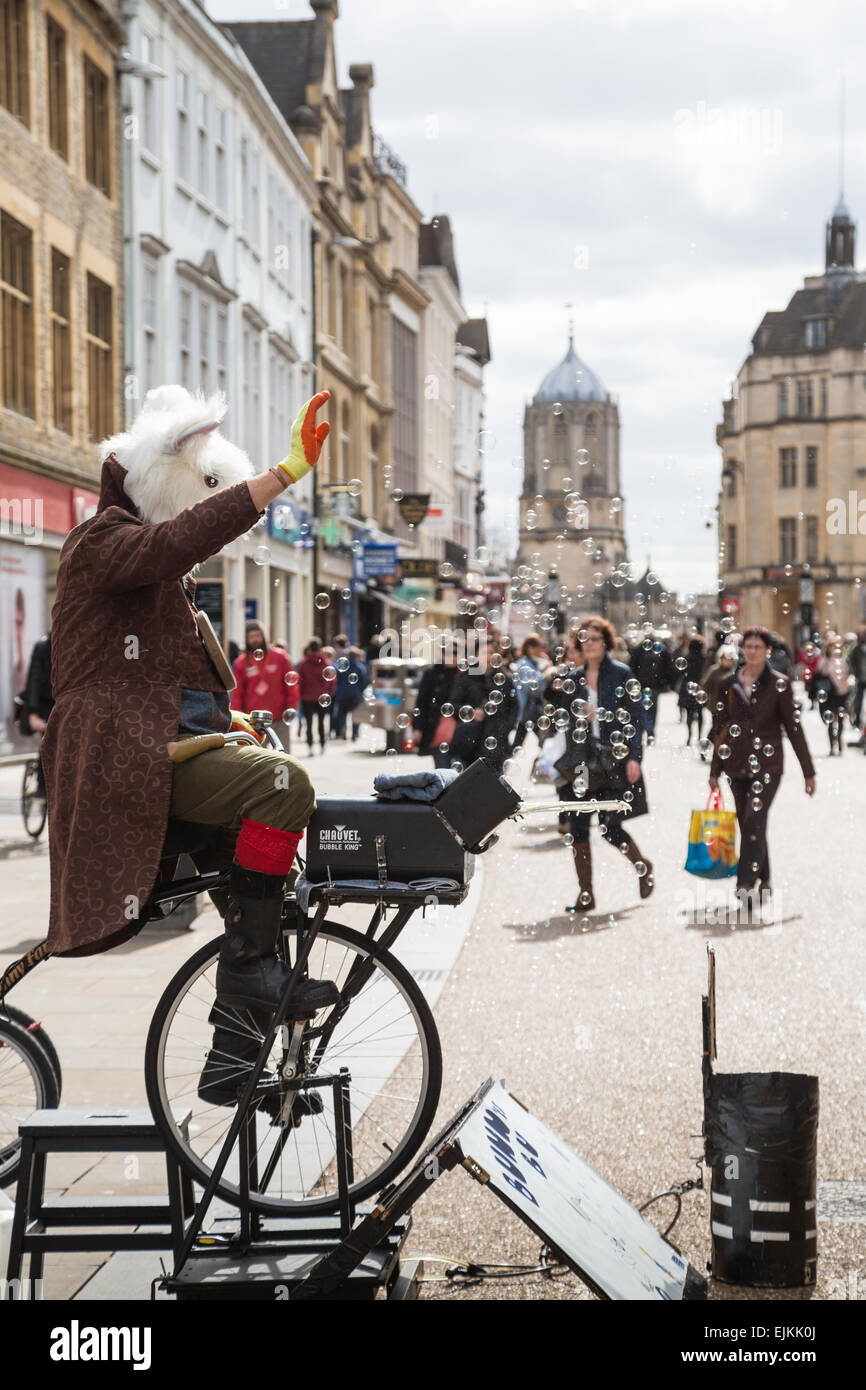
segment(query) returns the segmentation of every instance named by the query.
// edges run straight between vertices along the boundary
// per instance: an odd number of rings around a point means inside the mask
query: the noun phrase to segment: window
[[[179,301],[179,365],[180,383],[189,390],[191,385],[192,325],[192,292],[185,288],[180,290]]]
[[[257,462],[260,451],[260,371],[258,331],[248,324],[243,329],[244,393],[244,433],[243,446],[253,461]]]
[[[199,190],[205,197],[209,196],[210,188],[208,127],[208,95],[204,92],[198,91],[198,120],[197,141],[198,157],[197,168],[198,186]]]
[[[110,129],[109,84],[107,75],[86,56],[84,60],[85,131],[85,168],[87,180],[104,194],[110,197]]]
[[[597,431],[597,418],[594,413],[589,413],[586,417],[584,427],[584,431],[587,436],[594,436]]]
[[[728,569],[735,569],[738,563],[737,544],[737,526],[728,524],[727,529],[726,556],[726,565]]]
[[[797,381],[797,415],[800,417],[811,417],[813,414],[813,391],[811,379]]]
[[[796,486],[797,478],[797,448],[789,447],[780,449],[780,470],[779,487],[786,488]]]
[[[70,260],[55,248],[51,248],[51,310],[52,332],[52,378],[53,420],[56,427],[68,434],[73,434],[71,341],[70,330]]]
[[[199,376],[196,386],[205,391],[210,390],[211,329],[212,309],[211,303],[204,295],[200,295],[198,305],[199,366]]]
[[[788,385],[788,381],[781,381],[778,386],[778,414],[779,418],[787,418],[789,414],[789,406]]]
[[[342,478],[347,480],[352,476],[351,469],[350,413],[348,405],[345,401],[342,408],[341,423],[340,446]]]
[[[8,408],[33,418],[35,414],[35,374],[33,308],[33,256],[32,231],[3,211],[0,226],[0,292],[2,296],[2,403]]]
[[[153,77],[143,74],[141,79],[142,107],[142,144],[153,153],[158,153],[159,147],[158,103],[156,82]],[[142,33],[141,48],[141,58],[144,63],[157,64],[157,47],[156,40],[146,33]]]
[[[64,159],[68,158],[66,55],[66,31],[49,15],[46,25],[48,82],[48,118],[50,147]]]
[[[25,124],[29,126],[28,53],[28,21],[26,0],[0,0],[0,104]]]
[[[807,349],[824,349],[827,344],[827,321],[823,319],[815,319],[804,322],[804,344]]]
[[[820,412],[822,416],[827,416],[829,412],[828,395],[828,378],[822,378],[820,383],[821,395],[821,401]]]
[[[259,203],[259,154],[251,149],[249,140],[245,137],[242,142],[241,168],[244,227],[248,239],[251,245],[258,246],[260,234],[259,223],[260,210]]]
[[[346,353],[351,354],[352,348],[352,300],[351,277],[346,268],[341,268],[341,291],[342,313],[341,336],[341,346]]]
[[[142,262],[142,325],[144,337],[144,393],[158,385],[158,315],[159,311],[158,292],[158,266],[155,258],[144,256]]]
[[[177,178],[189,181],[189,126],[190,76],[184,71],[178,68],[176,93],[177,115]]]
[[[808,487],[817,487],[818,483],[818,448],[815,446],[806,446],[806,470],[805,485]]]
[[[779,525],[780,562],[783,564],[796,562],[797,556],[797,517],[780,518]]]
[[[806,554],[805,558],[807,562],[814,563],[818,561],[818,517],[814,515],[809,515],[805,517],[806,527]]]
[[[272,349],[270,355],[269,424],[270,437],[269,444],[269,452],[274,458],[284,454],[288,446],[289,430],[289,409],[291,366],[282,353]]]
[[[737,496],[737,475],[735,463],[732,460],[727,462],[723,471],[724,477],[727,484],[727,496],[729,499]]]
[[[113,432],[114,417],[112,351],[112,288],[88,272],[87,279],[87,335],[88,395],[88,429],[90,440],[97,441],[104,439]]]
[[[223,392],[227,392],[228,333],[228,314],[226,309],[218,306],[216,318],[216,388]]]
[[[223,109],[217,107],[215,129],[215,186],[214,195],[216,206],[224,210],[227,205],[227,179],[226,175],[227,163],[227,112]]]

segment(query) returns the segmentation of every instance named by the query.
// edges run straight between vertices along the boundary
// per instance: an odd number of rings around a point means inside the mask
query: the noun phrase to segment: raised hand
[[[322,447],[331,427],[326,421],[316,426],[316,413],[329,398],[329,391],[321,391],[302,406],[293,422],[289,454],[276,467],[287,476],[289,484],[295,484],[310,472],[320,457]]]

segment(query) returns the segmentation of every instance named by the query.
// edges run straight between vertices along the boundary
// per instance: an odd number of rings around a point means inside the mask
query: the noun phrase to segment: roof
[[[573,341],[570,337],[568,350],[564,359],[545,376],[534,398],[534,402],[587,401],[605,402],[607,395],[605,388],[595,373],[579,358],[574,349]]]
[[[440,215],[433,218],[431,222],[421,224],[419,236],[419,266],[442,267],[448,272],[459,294],[460,288],[459,277],[456,264],[450,218],[446,215]]]
[[[794,355],[821,350],[805,347],[803,323],[805,319],[825,317],[833,322],[827,337],[827,349],[842,347],[861,349],[866,341],[866,282],[853,278],[853,272],[848,272],[846,285],[845,272],[830,272],[822,286],[797,290],[785,310],[766,313],[753,339],[753,352],[757,355]]]
[[[488,327],[486,318],[477,318],[464,321],[457,329],[456,339],[458,343],[472,350],[481,364],[486,365],[491,359]]]
[[[232,22],[219,26],[241,45],[285,120],[289,123],[298,107],[305,104],[313,33],[315,19],[299,21]]]

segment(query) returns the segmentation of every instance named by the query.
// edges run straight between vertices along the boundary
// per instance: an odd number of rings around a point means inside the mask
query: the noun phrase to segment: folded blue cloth
[[[380,798],[392,801],[402,801],[433,802],[459,774],[453,769],[431,769],[412,773],[400,774],[379,773],[374,779],[374,789]]]

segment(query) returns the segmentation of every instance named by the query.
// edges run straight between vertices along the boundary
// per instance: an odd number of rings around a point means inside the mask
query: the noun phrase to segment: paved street
[[[634,836],[656,870],[657,892],[641,905],[633,868],[594,836],[597,910],[576,919],[563,911],[577,894],[571,858],[550,817],[506,827],[499,844],[482,860],[483,881],[435,973],[445,1072],[440,1124],[487,1076],[504,1077],[510,1090],[636,1204],[693,1174],[702,1116],[700,998],[706,982],[706,939],[717,947],[718,1070],[786,1070],[818,1073],[821,1086],[819,1183],[866,1183],[861,1072],[866,1016],[863,976],[862,819],[866,806],[866,759],[852,750],[831,761],[819,717],[807,712],[804,723],[818,771],[818,795],[809,803],[792,755],[771,816],[770,846],[780,919],[767,927],[684,924],[684,893],[702,894],[702,883],[683,873],[690,810],[706,800],[706,771],[677,721],[674,697],[662,699],[658,742],[645,764],[651,815],[635,823]],[[144,1103],[141,1051],[153,1003],[173,971],[217,926],[209,912],[188,931],[152,926],[135,943],[90,960],[48,961],[16,989],[13,1001],[43,1019],[62,1055],[65,1104]],[[440,1179],[417,1207],[407,1251],[424,1254],[430,1276],[457,1260],[532,1263],[540,1241],[460,1169]],[[0,889],[4,903],[0,955],[6,962],[44,936],[48,893],[46,848],[27,844],[11,808],[21,770],[0,769]],[[859,1220],[838,1220],[842,1204],[825,1201],[819,1210],[819,1299],[865,1296],[863,1201]],[[48,1161],[52,1191],[131,1192],[123,1157],[99,1161],[85,1156]],[[334,744],[310,763],[319,792],[363,792],[385,758]],[[424,1298],[589,1298],[571,1276],[556,1281],[503,1281],[462,1289],[439,1281],[424,1285]],[[707,1193],[689,1193],[673,1237],[699,1270],[710,1254]],[[46,1297],[72,1298],[105,1260],[97,1256],[47,1257]],[[136,1191],[160,1191],[160,1165],[142,1157]],[[842,1186],[821,1193],[849,1198],[849,1214],[856,1214],[856,1189]],[[513,780],[525,788],[531,749]],[[710,1297],[738,1297],[739,1291],[715,1287]],[[388,758],[389,766],[411,766],[411,758]]]

